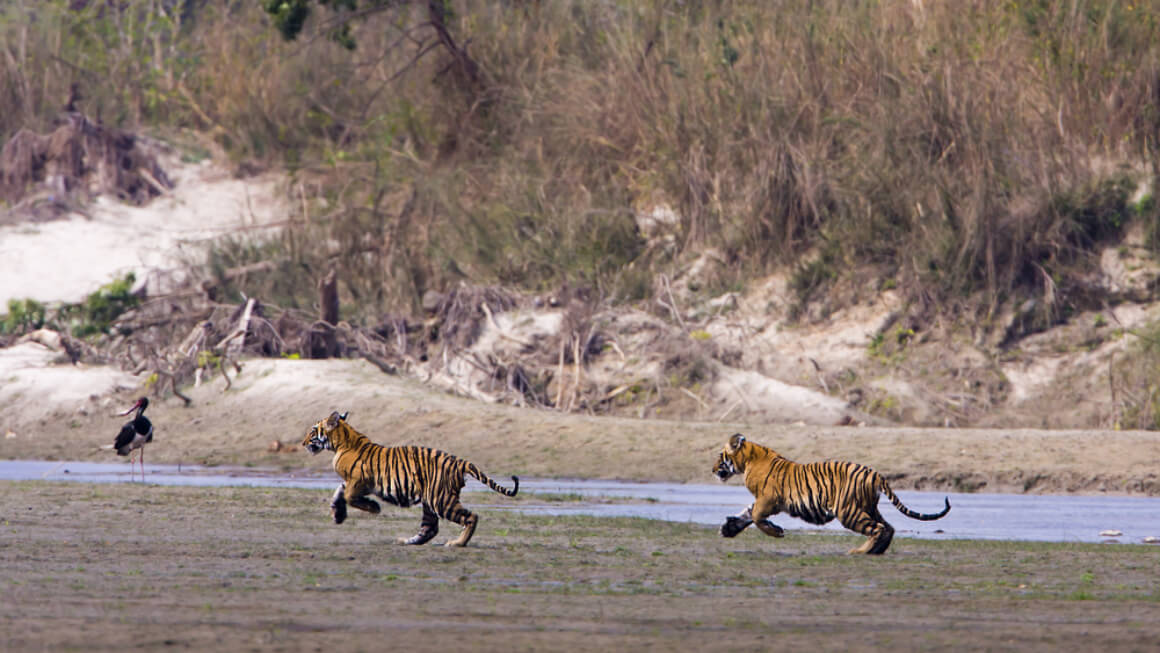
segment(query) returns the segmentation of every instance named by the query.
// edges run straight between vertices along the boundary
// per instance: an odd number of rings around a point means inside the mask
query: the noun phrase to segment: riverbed
[[[1075,496],[986,493],[942,493],[899,491],[898,495],[911,510],[927,513],[938,512],[947,496],[953,508],[945,518],[927,523],[908,519],[883,498],[879,510],[896,529],[896,537],[1066,542],[1153,543],[1160,541],[1160,499],[1111,495]],[[526,499],[506,505],[502,499],[477,508],[482,511],[511,510],[532,514],[632,517],[717,526],[728,516],[739,512],[751,503],[751,495],[736,481],[726,484],[688,484],[605,480],[521,478],[520,493]],[[334,489],[338,482],[335,475],[247,468],[147,464],[146,484],[211,487],[238,486]],[[130,483],[129,465],[105,463],[9,460],[0,462],[0,481],[35,480],[93,483]],[[787,530],[843,530],[836,522],[820,528],[781,514],[773,520]],[[486,491],[485,487],[470,478],[464,492]],[[495,479],[508,486],[507,479]]]

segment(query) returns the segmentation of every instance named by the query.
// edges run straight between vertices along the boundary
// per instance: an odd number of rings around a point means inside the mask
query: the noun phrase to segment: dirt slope
[[[709,471],[718,450],[730,434],[739,431],[800,461],[830,458],[856,460],[881,469],[898,488],[999,491],[1159,494],[1160,434],[1148,432],[853,427],[598,417],[490,404],[434,391],[413,381],[385,375],[367,362],[344,360],[308,361],[251,359],[227,393],[220,378],[190,391],[195,404],[188,408],[175,398],[153,403],[148,413],[155,423],[156,441],[148,447],[148,462],[257,465],[291,469],[327,469],[329,456],[309,457],[298,445],[307,428],[334,410],[351,411],[351,423],[383,444],[423,444],[462,454],[498,476],[581,477],[712,482]],[[4,438],[0,440],[0,458],[35,458],[122,461],[108,447],[123,419],[112,414],[129,406],[133,392],[98,399],[57,397],[26,384],[23,398],[4,397]],[[288,444],[286,453],[271,451],[274,440]]]
[[[869,292],[843,309],[790,324],[786,319],[789,296],[784,278],[772,277],[743,292],[708,298],[691,292],[700,262],[675,281],[671,304],[680,326],[636,309],[597,317],[612,342],[573,375],[592,392],[607,396],[620,418],[508,406],[514,395],[489,390],[495,381],[469,360],[512,359],[530,342],[558,337],[565,308],[522,307],[491,316],[469,349],[403,377],[388,376],[361,360],[250,360],[227,393],[220,378],[190,391],[194,404],[156,399],[149,412],[158,429],[148,460],[324,468],[324,458],[308,459],[296,445],[307,426],[335,410],[351,410],[353,423],[382,443],[423,443],[466,455],[500,474],[707,481],[713,456],[728,435],[739,430],[799,461],[834,458],[863,461],[884,471],[900,487],[1059,492],[1160,493],[1155,463],[1160,459],[1160,434],[1110,430],[1108,358],[1128,351],[1129,339],[1111,331],[1156,320],[1156,305],[1125,301],[1101,316],[1081,315],[1062,327],[1027,339],[1001,357],[986,339],[917,334],[902,341],[898,300],[891,292]],[[223,233],[252,232],[286,214],[275,176],[239,181],[210,165],[174,166],[175,191],[141,209],[99,202],[91,215],[34,226],[0,226],[0,298],[32,296],[43,301],[74,299],[130,268],[157,281],[171,274],[196,243]],[[0,349],[0,458],[116,459],[107,448],[123,419],[111,416],[147,390],[144,379],[110,367],[69,365],[58,352],[27,342]],[[1152,284],[1151,270],[1124,248],[1106,258],[1107,283],[1123,288]],[[1012,426],[1083,427],[1079,430],[1011,430]],[[704,381],[678,386],[674,377],[704,374]],[[275,441],[288,442],[291,454],[267,451]],[[994,429],[940,428],[968,424],[1002,426]],[[884,427],[892,422],[931,425],[923,428]],[[687,355],[699,343],[715,355]],[[574,377],[561,366],[557,384]]]

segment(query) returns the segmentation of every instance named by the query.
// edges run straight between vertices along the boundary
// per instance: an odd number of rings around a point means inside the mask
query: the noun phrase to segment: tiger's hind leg
[[[867,540],[863,544],[848,551],[849,555],[860,554],[879,555],[884,553],[890,545],[893,537],[894,531],[893,527],[886,522],[876,508],[869,511],[860,511],[850,519],[842,518],[841,523],[847,528],[867,536]]]
[[[873,541],[875,542],[868,552],[870,555],[882,555],[888,548],[892,541],[894,530],[891,525],[883,521],[880,525],[880,529]]]
[[[421,545],[426,543],[436,536],[438,532],[438,515],[425,504],[422,505],[423,513],[420,528],[417,534],[409,538],[399,538],[397,543],[409,545]]]
[[[449,547],[454,546],[461,547],[466,546],[472,537],[478,522],[478,516],[465,508],[457,502],[443,513],[444,518],[462,525],[462,529],[459,536],[455,540],[450,540],[444,545]]]

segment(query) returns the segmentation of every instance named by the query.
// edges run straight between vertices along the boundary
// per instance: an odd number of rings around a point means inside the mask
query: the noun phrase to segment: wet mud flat
[[[1160,582],[1156,577],[1156,546],[900,539],[878,559],[843,555],[860,541],[856,536],[796,532],[777,540],[749,531],[731,541],[720,538],[712,527],[640,519],[524,515],[479,502],[480,525],[468,549],[397,546],[393,540],[417,529],[420,512],[387,507],[379,517],[355,513],[340,527],[329,521],[327,491],[294,488],[213,488],[19,481],[0,484],[0,651],[137,649],[302,650],[400,648],[498,650],[750,649],[802,645],[825,650],[865,647],[1043,650],[1141,650],[1160,640]],[[454,528],[445,524],[434,545],[455,536]]]

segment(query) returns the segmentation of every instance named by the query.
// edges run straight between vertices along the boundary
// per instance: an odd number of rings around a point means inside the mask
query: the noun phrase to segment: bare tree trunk
[[[336,326],[339,320],[339,306],[336,271],[332,268],[319,283],[320,323],[316,323],[311,332],[311,358],[329,358],[335,356],[337,352]]]
[[[337,288],[337,277],[336,272],[332,267],[325,277],[319,283],[319,288],[320,306],[321,314],[320,319],[332,325],[337,325],[339,318],[339,302]]]

